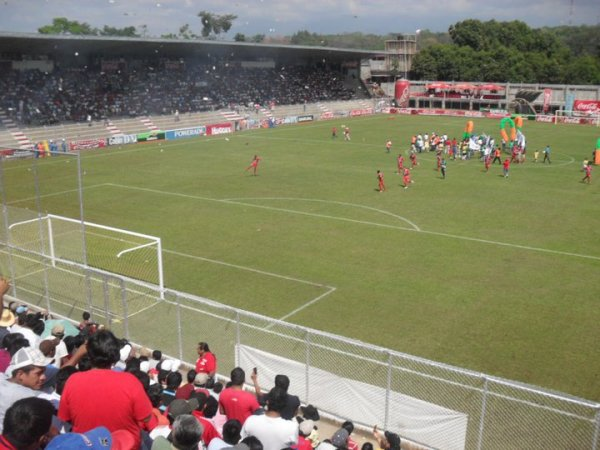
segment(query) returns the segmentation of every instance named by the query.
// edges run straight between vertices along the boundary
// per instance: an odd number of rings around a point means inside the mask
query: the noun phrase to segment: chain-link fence
[[[12,295],[22,301],[48,310],[53,314],[79,321],[82,311],[91,311],[95,320],[108,325],[115,333],[136,343],[190,363],[196,359],[196,343],[201,340],[210,342],[211,349],[218,357],[218,372],[225,376],[238,365],[248,371],[259,366],[261,383],[268,389],[276,373],[285,373],[291,378],[291,389],[305,403],[315,404],[321,411],[366,427],[377,424],[423,446],[442,449],[600,449],[600,404],[442,364],[291,324],[223,305],[207,299],[159,287],[91,266],[87,257],[76,263],[60,264],[51,256],[43,217],[52,207],[51,199],[59,193],[43,191],[44,170],[34,160],[31,165],[0,166],[3,220],[0,226],[0,267],[12,280]],[[77,181],[61,191],[61,199],[66,191],[74,203],[70,207],[84,228],[81,165],[77,156],[63,155],[55,158],[67,182]],[[37,225],[14,240],[15,224],[37,219]],[[85,232],[78,237],[83,255],[87,253]],[[22,185],[23,173],[31,174],[31,185]]]

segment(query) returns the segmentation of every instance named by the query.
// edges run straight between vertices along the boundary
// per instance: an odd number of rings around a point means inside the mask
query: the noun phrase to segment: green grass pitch
[[[402,177],[395,173],[397,154],[407,152],[411,134],[436,131],[460,138],[467,119],[381,115],[243,132],[224,136],[115,147],[83,154],[85,220],[162,237],[166,285],[240,308],[442,362],[562,391],[600,401],[600,232],[600,170],[593,173],[591,186],[580,183],[582,160],[591,154],[600,130],[596,127],[525,122],[523,129],[528,141],[528,162],[512,166],[507,180],[496,163],[487,174],[478,159],[448,161],[448,176],[444,181],[436,170],[434,153],[421,154],[409,189],[401,189]],[[79,213],[74,162],[60,156],[37,161],[41,211],[77,218]],[[4,163],[5,195],[11,207],[37,209],[30,160]],[[488,132],[499,141],[499,120],[474,120],[476,133]],[[531,163],[533,150],[552,145],[552,164]],[[331,127],[351,126],[353,140],[331,139]],[[255,153],[262,158],[257,177],[245,171]],[[376,170],[384,172],[387,192],[377,193]],[[392,153],[385,153],[385,140],[393,140]]]

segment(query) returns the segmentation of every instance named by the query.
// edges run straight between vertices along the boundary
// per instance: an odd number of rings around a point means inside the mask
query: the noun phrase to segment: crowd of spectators
[[[354,89],[347,87],[343,74],[326,68],[296,66],[273,68],[244,68],[240,64],[228,63],[201,64],[192,62],[177,64],[167,64],[163,61],[149,61],[139,60],[120,65],[112,70],[103,71],[100,63],[94,67],[56,67],[51,73],[38,70],[9,70],[0,74],[0,106],[10,118],[24,125],[42,125],[73,121],[105,120],[112,117],[183,113],[228,108],[234,109],[245,108],[252,112],[254,105],[293,104],[322,101],[347,100],[355,97]]]
[[[320,435],[317,424],[320,419],[318,409],[311,405],[302,406],[298,397],[288,392],[291,382],[285,374],[276,375],[272,389],[265,393],[259,384],[258,370],[254,368],[250,377],[254,390],[249,390],[245,372],[240,366],[233,369],[226,385],[216,379],[217,359],[205,341],[197,346],[198,357],[194,368],[184,372],[180,361],[164,358],[160,350],[135,349],[128,341],[118,338],[109,330],[93,322],[89,313],[84,313],[78,328],[53,319],[43,312],[31,312],[27,306],[12,302],[5,306],[3,297],[10,287],[7,279],[0,279],[0,450],[74,449],[181,450],[359,450],[359,445],[352,438],[354,425],[348,420],[329,437]],[[380,433],[375,426],[372,437],[381,450],[400,450],[400,436],[390,432]],[[365,441],[360,450],[374,450],[373,444]]]

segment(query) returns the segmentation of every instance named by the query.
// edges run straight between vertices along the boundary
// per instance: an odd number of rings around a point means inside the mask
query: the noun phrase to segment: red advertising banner
[[[233,131],[233,127],[232,129],[231,123],[220,123],[222,124],[217,124],[207,125],[206,128],[206,134],[210,136],[212,135],[216,135],[232,133]]]
[[[573,106],[573,111],[582,114],[591,115],[600,114],[600,101],[592,100],[575,100]]]
[[[374,112],[373,108],[366,108],[364,109],[355,109],[350,111],[349,114],[349,115],[353,117],[357,116],[368,115],[373,114]]]
[[[106,147],[106,139],[86,139],[88,140],[70,141],[70,150],[78,150],[87,149],[102,148]]]

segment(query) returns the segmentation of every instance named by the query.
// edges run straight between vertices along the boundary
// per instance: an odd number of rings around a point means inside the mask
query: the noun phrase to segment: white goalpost
[[[123,276],[138,284],[158,286],[161,299],[164,299],[164,280],[161,239],[158,237],[52,214],[41,217],[17,222],[9,226],[11,243],[16,247],[48,258],[53,268],[59,264],[76,266],[82,268],[92,268],[99,271]]]

